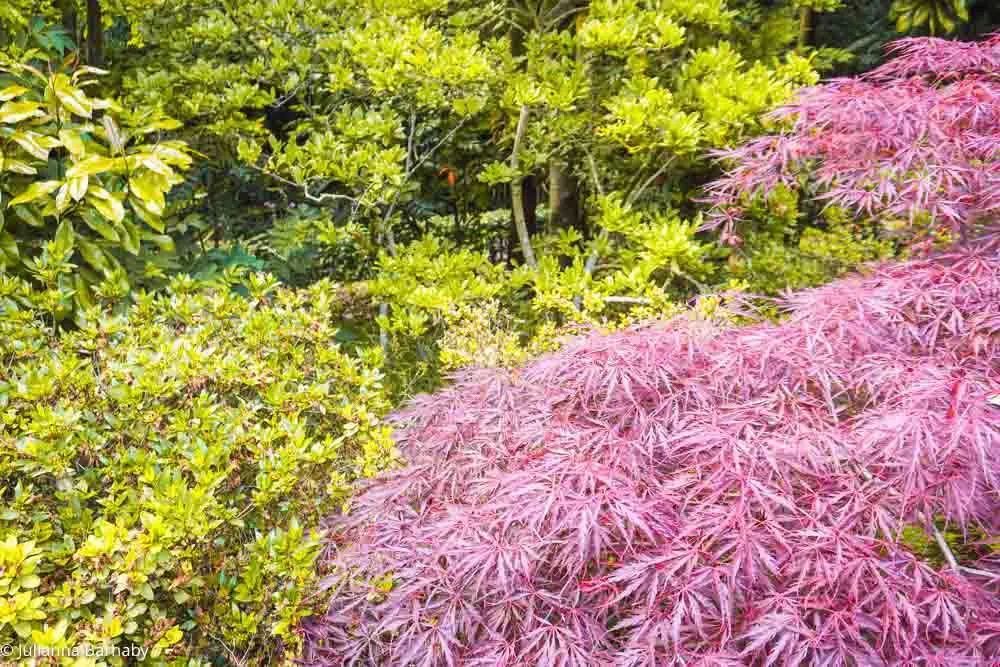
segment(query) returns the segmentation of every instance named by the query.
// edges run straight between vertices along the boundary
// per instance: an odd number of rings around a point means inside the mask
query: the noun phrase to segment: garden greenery
[[[269,662],[295,655],[300,643],[295,626],[316,609],[314,562],[321,547],[318,520],[344,503],[352,482],[392,465],[395,450],[381,418],[387,407],[378,371],[363,367],[338,347],[331,318],[331,288],[325,282],[295,293],[257,275],[240,281],[231,275],[209,286],[179,276],[161,294],[134,294],[132,305],[87,308],[74,331],[59,331],[45,296],[17,277],[0,276],[0,493],[4,498],[0,524],[0,644],[34,644],[53,647],[143,645],[154,659],[235,654]]]

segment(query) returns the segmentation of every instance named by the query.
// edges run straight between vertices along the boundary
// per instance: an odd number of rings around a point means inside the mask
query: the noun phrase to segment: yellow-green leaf
[[[10,101],[0,106],[0,123],[14,124],[25,120],[31,118],[45,115],[41,103],[32,101],[15,102]]]
[[[62,182],[57,181],[40,181],[31,184],[27,189],[8,203],[8,207],[30,202],[47,195],[59,188]]]
[[[151,234],[146,232],[142,232],[142,238],[155,244],[163,252],[173,252],[175,249],[175,244],[173,240],[170,236],[163,234]]]
[[[140,158],[140,164],[151,171],[164,176],[169,176],[173,174],[173,170],[158,157],[154,155],[142,155]]]
[[[77,132],[63,129],[59,131],[59,137],[62,143],[73,156],[82,156],[85,152],[85,145]]]
[[[53,138],[44,136],[34,132],[28,131],[16,131],[10,137],[27,152],[33,156],[41,160],[47,160],[51,149],[55,146],[59,145],[59,142]]]
[[[120,159],[100,156],[90,156],[69,169],[66,174],[67,178],[73,178],[98,174],[122,168],[122,163]]]
[[[54,239],[59,253],[62,254],[68,254],[73,250],[75,243],[75,234],[71,221],[65,220],[59,225]]]
[[[164,223],[159,216],[155,215],[147,209],[142,200],[134,196],[130,200],[133,210],[138,217],[156,231],[163,233],[165,229]]]
[[[70,195],[75,201],[82,201],[89,187],[89,177],[85,175],[68,179]]]
[[[111,195],[107,191],[102,188],[91,187],[88,191],[87,200],[99,213],[107,219],[117,223],[121,222],[125,216],[125,208],[121,201]]]
[[[83,91],[73,86],[70,80],[66,75],[60,73],[53,75],[51,84],[53,91],[60,102],[75,115],[90,118],[93,112],[93,103],[87,97]]]
[[[170,142],[157,145],[152,148],[152,153],[165,163],[185,169],[192,164],[192,157],[179,147],[184,146],[175,142]]]
[[[147,171],[129,180],[129,189],[131,193],[141,199],[145,207],[155,216],[162,216],[165,208],[165,201],[164,192],[169,186],[164,177],[151,171]]]
[[[12,85],[0,90],[0,100],[5,102],[15,98],[29,91],[24,87],[16,85]]]
[[[64,212],[72,202],[72,200],[69,194],[70,190],[68,183],[63,183],[57,193],[55,200],[56,209],[60,213]]]
[[[22,161],[9,159],[5,161],[4,169],[11,172],[26,175],[37,175],[37,169]]]

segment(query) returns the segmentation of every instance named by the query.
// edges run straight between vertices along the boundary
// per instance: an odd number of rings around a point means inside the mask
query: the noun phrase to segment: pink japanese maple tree
[[[1000,559],[983,537],[1000,533],[1000,233],[989,221],[997,207],[996,141],[998,39],[977,45],[905,40],[900,58],[864,79],[813,89],[795,106],[795,131],[745,146],[737,168],[713,189],[718,204],[737,206],[742,189],[772,188],[800,167],[813,168],[829,199],[880,215],[915,216],[918,210],[970,233],[966,243],[785,297],[783,321],[740,326],[686,317],[608,335],[587,335],[517,371],[468,370],[443,392],[419,398],[398,416],[398,443],[409,465],[372,481],[353,499],[349,513],[331,518],[326,567],[330,608],[304,626],[308,662],[318,665],[626,667],[676,665],[1000,665]],[[913,547],[914,531],[938,546],[936,559]],[[959,549],[944,534],[960,535]]]
[[[898,57],[857,79],[839,79],[801,91],[796,102],[781,108],[772,115],[787,127],[780,135],[761,137],[735,149],[719,153],[733,168],[710,187],[708,201],[715,204],[714,223],[723,225],[725,238],[731,238],[748,196],[773,191],[778,185],[797,191],[807,181],[822,200],[896,225],[943,229],[965,235],[979,224],[994,218],[1000,209],[1000,34],[980,43],[966,43],[927,38],[897,40],[889,49]]]
[[[373,482],[354,499],[350,514],[333,518],[329,563],[330,611],[305,628],[313,664],[511,666],[766,665],[983,665],[1000,659],[1000,564],[986,547],[980,561],[961,561],[946,544],[944,566],[920,558],[901,538],[908,525],[940,537],[934,518],[974,538],[1000,532],[1000,408],[991,401],[1000,388],[1000,238],[994,234],[950,252],[890,266],[789,297],[786,321],[739,327],[682,319],[606,336],[591,334],[517,372],[471,370],[442,392],[418,399],[400,417],[399,443],[410,465]]]

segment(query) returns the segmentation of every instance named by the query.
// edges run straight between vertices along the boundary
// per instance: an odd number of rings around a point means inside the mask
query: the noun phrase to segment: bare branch
[[[510,160],[510,166],[515,175],[511,184],[512,204],[515,225],[526,264],[533,269],[537,267],[537,261],[534,254],[526,222],[526,216],[523,198],[523,180],[519,173],[520,153],[530,114],[528,105],[522,105],[515,135],[514,144]]]
[[[672,156],[666,160],[666,162],[637,189],[627,198],[627,204],[630,206],[636,203],[652,183],[662,174],[663,174],[674,161],[676,157]]]

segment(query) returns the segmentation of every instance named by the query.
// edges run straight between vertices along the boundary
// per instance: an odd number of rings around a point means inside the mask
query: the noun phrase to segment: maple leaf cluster
[[[780,187],[800,192],[806,183],[819,200],[873,217],[891,228],[942,231],[967,236],[970,229],[1000,213],[1000,34],[981,42],[964,43],[932,38],[900,39],[889,47],[896,58],[861,77],[838,79],[801,91],[796,101],[777,110],[772,116],[787,127],[781,134],[761,137],[732,150],[716,153],[733,168],[709,187],[706,200],[715,206],[711,226],[723,226],[725,240],[740,241],[734,230],[750,195],[771,192]]]
[[[921,557],[902,536],[906,530],[941,536],[942,530],[975,538],[1000,532],[1000,408],[990,401],[1000,386],[1000,234],[993,232],[971,243],[926,257],[872,268],[870,272],[785,297],[786,319],[740,327],[684,318],[608,335],[587,335],[517,371],[469,370],[444,391],[417,399],[400,416],[399,443],[409,466],[375,480],[354,499],[349,514],[332,518],[328,562],[329,610],[305,627],[309,661],[318,665],[522,666],[803,665],[984,665],[1000,659],[1000,564],[988,547],[957,555],[947,545],[943,562]]]

